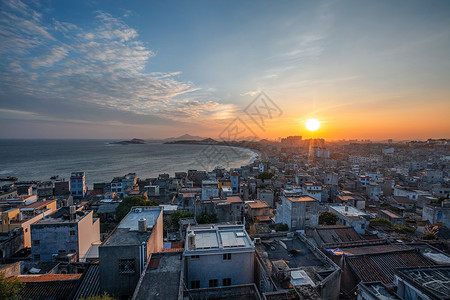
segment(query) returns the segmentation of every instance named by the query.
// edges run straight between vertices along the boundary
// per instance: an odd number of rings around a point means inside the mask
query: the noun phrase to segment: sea
[[[68,180],[72,171],[82,171],[86,172],[86,181],[89,187],[98,182],[110,182],[115,176],[122,176],[130,172],[135,173],[141,179],[157,177],[160,173],[168,173],[171,177],[176,172],[186,172],[191,169],[211,171],[217,166],[228,168],[236,168],[253,162],[258,154],[248,149],[232,147],[211,145],[171,144],[155,143],[120,145],[111,140],[9,140],[1,139],[0,144],[0,177],[15,176],[20,181],[47,181],[54,176]]]

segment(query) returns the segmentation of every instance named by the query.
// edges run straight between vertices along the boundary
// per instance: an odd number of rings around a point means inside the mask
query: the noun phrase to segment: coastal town
[[[141,178],[133,171],[90,186],[85,182],[89,175],[80,169],[60,176],[22,183],[16,178],[5,178],[0,195],[1,233],[0,248],[0,275],[21,286],[18,292],[21,299],[86,299],[97,296],[107,299],[450,299],[450,293],[450,198],[450,139],[399,142],[343,141],[328,142],[322,139],[304,139],[300,136],[290,136],[277,141],[235,142],[229,146],[248,147],[260,155],[246,166],[230,169],[218,166],[210,170],[187,170],[151,178]],[[220,146],[210,140],[208,147],[216,147],[212,153],[220,154]],[[140,147],[136,144],[126,147]]]

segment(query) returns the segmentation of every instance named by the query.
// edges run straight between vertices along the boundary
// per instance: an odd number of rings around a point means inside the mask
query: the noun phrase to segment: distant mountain
[[[184,134],[184,135],[177,137],[172,137],[161,140],[165,142],[177,141],[184,140],[182,141],[195,140],[202,140],[206,139],[205,137],[197,136],[193,136],[188,134]]]
[[[130,140],[114,142],[109,143],[112,144],[119,144],[123,145],[138,144],[145,144],[146,142],[144,140],[135,138],[131,140]]]

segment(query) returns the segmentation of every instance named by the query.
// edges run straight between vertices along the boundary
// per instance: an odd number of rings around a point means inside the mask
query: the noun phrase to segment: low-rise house
[[[270,276],[275,282],[278,298],[269,298],[272,299],[284,299],[280,293],[295,288],[298,293],[305,299],[339,299],[339,295],[341,276],[341,272],[338,266],[329,259],[317,248],[302,236],[278,237],[271,235],[272,236],[263,237],[255,242],[258,257],[262,260],[262,267]]]
[[[304,230],[308,226],[318,226],[318,219],[319,201],[309,196],[293,197],[287,197],[281,196],[282,201],[281,205],[277,203],[277,208],[276,223],[287,224],[291,231],[300,230]]]
[[[100,287],[101,291],[121,297],[127,297],[132,296],[136,286],[149,258],[152,253],[159,252],[163,249],[163,209],[160,207],[133,207],[130,211],[113,231],[103,242],[99,248],[99,259]]]
[[[322,185],[317,183],[305,183],[302,188],[303,195],[307,195],[319,201],[321,201],[322,195]]]
[[[344,244],[347,243],[362,241],[364,240],[355,230],[352,226],[334,225],[320,225],[322,226],[311,227],[307,227],[305,231],[306,235],[312,237],[318,246],[319,247],[326,247],[329,245],[333,244],[333,246],[339,247]]]
[[[369,223],[370,216],[366,213],[354,207],[346,205],[329,205],[329,210],[337,215],[338,219],[338,224],[342,225],[351,226],[360,234],[364,234],[366,229],[370,222]]]
[[[268,188],[263,188],[265,189],[258,188],[257,191],[257,199],[258,199],[265,202],[266,203],[271,207],[274,207],[274,192],[272,189]]]
[[[381,209],[383,210],[379,210],[378,215],[381,218],[387,219],[389,221],[393,224],[398,225],[403,225],[403,217],[387,209]]]
[[[208,288],[223,287],[235,285],[250,284],[254,282],[254,272],[255,248],[247,233],[243,225],[207,225],[192,227],[187,231],[185,251],[183,255],[185,259],[185,274],[186,286],[190,289]]]
[[[218,181],[204,180],[202,182],[202,187],[201,200],[209,200],[212,198],[220,197],[219,196],[219,192]]]
[[[80,208],[77,210],[74,205],[69,207],[62,207],[52,214],[43,218],[31,225],[31,249],[33,260],[39,261],[50,261],[56,256],[62,254],[67,254],[74,255],[79,259],[84,257],[93,243],[100,241],[100,220],[93,217],[93,211],[85,211]]]
[[[441,204],[433,204],[431,203],[424,206],[422,212],[422,219],[425,220],[429,221],[431,224],[442,223],[446,226],[450,228],[450,201],[442,201]]]
[[[253,223],[270,223],[273,216],[272,208],[265,202],[260,200],[256,200],[254,201],[248,201],[245,203],[247,207],[247,213],[248,217],[252,220]]]
[[[427,266],[429,267],[409,268],[396,269],[394,281],[397,287],[397,295],[403,299],[427,299],[431,300],[446,299],[450,299],[450,288],[449,284],[450,280],[450,266]]]
[[[239,196],[232,196],[225,199],[217,198],[213,198],[209,200],[202,200],[196,201],[196,206],[195,211],[196,215],[203,213],[214,214],[216,215],[219,223],[224,223],[228,222],[235,223],[242,223],[244,216],[244,203]]]

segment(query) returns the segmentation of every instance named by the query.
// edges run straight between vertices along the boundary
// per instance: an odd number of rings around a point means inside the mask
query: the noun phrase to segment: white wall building
[[[254,282],[254,262],[255,248],[243,225],[207,225],[209,226],[193,227],[187,230],[186,245],[184,253],[185,261],[185,270],[186,286],[190,289],[217,287],[246,284],[250,284]]]

